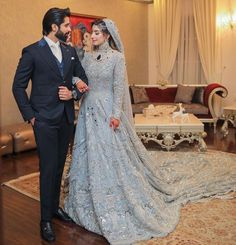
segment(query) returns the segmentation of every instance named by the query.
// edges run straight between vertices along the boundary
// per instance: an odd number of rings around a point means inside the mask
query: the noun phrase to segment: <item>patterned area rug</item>
[[[175,231],[163,238],[156,238],[151,240],[139,242],[138,245],[236,245],[236,192],[232,192],[222,198],[214,199],[202,199],[202,201],[195,203],[189,203],[182,208],[180,221]],[[34,199],[39,200],[39,183],[38,181],[39,173],[33,173],[5,183],[3,184],[17,191]],[[205,153],[194,152],[189,153],[193,158],[193,154],[195,154],[196,159],[203,158],[209,160],[209,162],[214,162],[216,161],[224,164],[224,170],[236,174],[236,154],[222,153],[214,151],[209,151]],[[183,152],[166,152],[158,152],[158,159],[174,159],[183,157]],[[72,159],[68,158],[64,174],[64,177],[68,171],[69,162]],[[63,204],[64,193],[63,191],[61,201]],[[63,180],[63,190],[66,184]],[[184,152],[184,156],[187,157],[188,153]],[[211,174],[215,174],[213,170]],[[158,165],[162,164],[161,161]]]
[[[167,237],[161,238],[156,238],[151,240],[138,243],[138,245],[236,245],[236,198],[230,200],[226,200],[214,199],[206,202],[198,203],[190,203],[183,207],[181,210],[180,222],[174,232],[170,233]],[[233,193],[232,196],[236,197],[236,193]]]
[[[11,188],[31,198],[39,201],[39,172],[35,172],[24,176],[22,176],[16,179],[11,180],[2,184]],[[67,188],[65,186],[65,176],[67,175],[69,167],[69,164],[71,160],[71,159],[70,155],[67,159],[64,170],[61,188],[61,197],[60,195],[61,201],[60,199],[61,206],[63,206],[63,202]]]
[[[39,201],[39,172],[37,172],[35,173],[29,174],[9,181],[4,183],[3,184],[27,196],[37,200]]]

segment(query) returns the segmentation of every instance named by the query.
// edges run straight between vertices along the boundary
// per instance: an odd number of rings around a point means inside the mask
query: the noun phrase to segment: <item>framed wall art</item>
[[[104,18],[106,17],[96,16],[86,15],[82,14],[72,13],[70,19],[72,32],[71,35],[71,43],[73,47],[75,47],[77,53],[80,60],[82,59],[84,52],[88,52],[91,51],[92,47],[91,38],[91,24],[94,20]]]

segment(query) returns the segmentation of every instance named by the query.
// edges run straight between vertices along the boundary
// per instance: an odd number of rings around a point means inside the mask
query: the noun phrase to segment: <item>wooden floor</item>
[[[0,191],[0,245],[29,245],[48,244],[40,238],[39,227],[40,218],[39,213],[39,202],[25,196],[5,186],[1,186]],[[0,166],[0,183],[34,172],[38,171],[38,159],[36,151],[28,151],[30,152],[21,153],[14,156],[5,156],[1,159]],[[62,245],[91,245],[108,244],[108,242],[102,237],[87,231],[79,226],[71,224],[68,224],[55,220],[54,225],[56,233],[56,242],[51,244]],[[205,140],[209,149],[213,149],[236,153],[236,128],[231,128],[228,136],[224,138],[220,132],[220,124],[215,135],[213,132],[213,128],[209,126],[205,126],[205,130],[208,134]]]

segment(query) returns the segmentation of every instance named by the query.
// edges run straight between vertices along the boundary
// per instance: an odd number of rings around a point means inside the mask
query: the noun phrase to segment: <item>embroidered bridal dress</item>
[[[120,52],[112,49],[107,42],[100,46],[97,51],[85,54],[83,61],[83,66],[88,76],[90,91],[84,95],[79,114],[74,144],[73,157],[69,175],[69,193],[65,200],[65,209],[75,222],[89,230],[102,235],[112,244],[132,244],[136,241],[165,236],[174,230],[179,220],[180,206],[190,200],[200,199],[201,197],[229,191],[235,183],[235,175],[222,182],[222,175],[227,174],[220,171],[219,176],[210,177],[205,175],[211,173],[208,162],[192,157],[190,153],[181,159],[167,159],[164,165],[153,168],[159,160],[157,155],[151,156],[140,141],[135,132],[132,123],[128,114],[127,97],[126,71],[124,55]],[[111,116],[120,119],[120,127],[114,131],[109,125]],[[110,27],[109,32],[118,35],[113,22],[106,19],[106,25]]]

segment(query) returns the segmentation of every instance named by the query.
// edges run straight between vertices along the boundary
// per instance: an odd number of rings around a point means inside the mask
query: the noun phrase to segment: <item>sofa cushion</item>
[[[177,88],[177,92],[175,97],[175,101],[173,102],[177,103],[181,102],[183,103],[190,104],[192,100],[194,92],[195,92],[195,87],[189,86],[184,86],[179,84]]]
[[[149,106],[147,105],[150,105],[150,102],[144,102],[146,103],[132,104],[132,110],[133,114],[138,114],[143,113],[143,109]]]
[[[192,103],[197,103],[204,104],[204,88],[202,87],[197,87],[195,90],[192,100]]]
[[[149,96],[148,98],[147,93],[144,87],[138,87],[132,86],[129,88],[131,88],[133,100],[133,103],[138,104],[136,103],[140,103],[149,102]]]
[[[163,89],[152,87],[148,87],[150,88],[146,88],[147,94],[151,103],[173,103],[175,98],[177,89],[176,87],[170,88],[163,88]]]
[[[132,104],[134,104],[134,102],[132,90],[131,87],[133,86],[129,86],[129,92],[131,103]]]
[[[197,103],[193,103],[191,104],[183,104],[183,106],[185,110],[186,113],[191,113],[197,115],[207,115],[209,113],[209,109],[205,106],[201,104]]]

